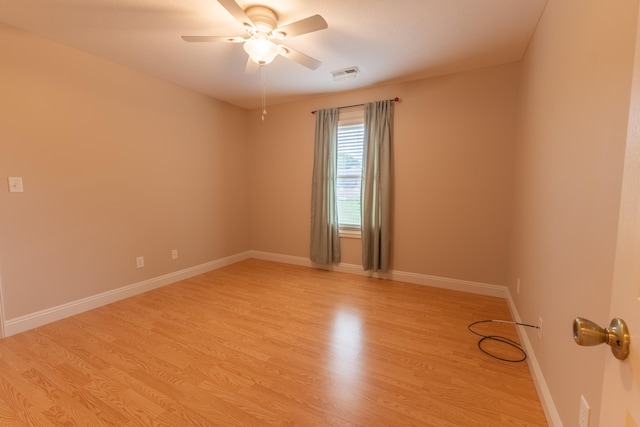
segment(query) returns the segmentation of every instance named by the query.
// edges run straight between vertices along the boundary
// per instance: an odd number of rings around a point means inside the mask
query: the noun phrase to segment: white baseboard
[[[527,360],[535,386],[543,408],[547,421],[551,427],[564,427],[549,390],[540,366],[538,362],[531,342],[524,326],[518,326],[517,329],[521,342],[527,354]],[[507,289],[506,299],[514,321],[519,323],[523,323],[521,319],[511,295]]]
[[[4,320],[4,336],[7,337],[59,320],[133,296],[142,293],[164,286],[238,262],[250,258],[249,253],[245,252],[174,272],[92,296],[15,318]]]
[[[313,263],[307,258],[283,255],[257,251],[249,251],[181,270],[109,291],[22,316],[4,320],[4,330],[2,336],[7,337],[108,304],[219,268],[247,259],[252,258],[303,266],[328,269],[345,273],[396,280],[404,282],[505,298],[507,294],[507,289],[501,286],[398,271],[393,271],[385,273],[372,273],[364,270],[358,265],[344,263],[329,267]]]
[[[282,255],[271,253],[255,251],[249,251],[250,257],[270,261],[326,269],[346,273],[393,280],[409,283],[467,292],[477,294],[506,298],[508,294],[507,288],[503,286],[440,277],[421,274],[398,271],[390,271],[386,273],[372,273],[368,271],[364,271],[361,265],[348,264],[342,263],[330,266],[326,266],[313,263],[307,258]]]

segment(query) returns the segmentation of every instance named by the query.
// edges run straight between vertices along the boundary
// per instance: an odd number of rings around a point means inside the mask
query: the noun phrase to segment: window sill
[[[339,232],[339,236],[340,238],[344,238],[361,239],[361,231],[359,230],[340,230]]]

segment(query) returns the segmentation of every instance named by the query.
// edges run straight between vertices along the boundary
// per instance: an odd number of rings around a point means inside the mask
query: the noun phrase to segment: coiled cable
[[[491,322],[512,324],[520,326],[529,327],[539,329],[538,326],[523,323],[500,320],[479,320],[468,325],[469,331],[476,335],[480,336],[481,338],[478,342],[478,348],[484,353],[495,359],[503,361],[516,363],[525,361],[527,358],[527,354],[523,347],[517,342],[506,337],[495,335],[485,335],[473,330],[473,326],[482,323],[487,323]],[[503,343],[516,349],[521,354],[521,358],[511,359],[500,357],[490,352],[483,347],[483,344],[487,341],[494,341]]]

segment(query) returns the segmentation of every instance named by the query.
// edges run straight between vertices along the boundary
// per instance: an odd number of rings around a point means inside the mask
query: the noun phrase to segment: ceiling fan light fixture
[[[253,38],[244,42],[244,49],[252,60],[256,63],[262,65],[269,64],[279,54],[278,45],[265,38]]]
[[[245,68],[245,72],[253,72],[255,67],[251,64],[265,65],[271,63],[278,54],[311,70],[315,70],[320,66],[321,62],[299,51],[274,43],[284,39],[326,29],[328,26],[323,17],[317,14],[282,26],[278,26],[278,15],[270,8],[266,6],[256,5],[244,8],[237,2],[240,0],[216,0],[220,5],[244,27],[247,36],[181,36],[185,42],[213,42],[242,43],[244,49],[250,57]],[[242,0],[242,4],[247,2]]]

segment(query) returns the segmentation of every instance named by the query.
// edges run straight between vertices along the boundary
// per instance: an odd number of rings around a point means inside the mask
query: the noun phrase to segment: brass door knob
[[[626,359],[629,353],[630,345],[630,335],[626,324],[622,319],[616,318],[612,319],[608,328],[603,328],[588,319],[577,317],[573,323],[573,336],[576,343],[583,346],[591,346],[605,343],[611,346],[612,352],[616,358],[622,360]]]

